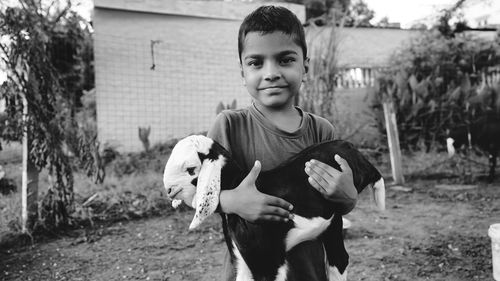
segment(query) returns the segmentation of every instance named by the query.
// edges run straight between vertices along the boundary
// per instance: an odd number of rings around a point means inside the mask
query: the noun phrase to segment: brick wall
[[[229,105],[236,98],[239,107],[247,106],[252,101],[243,86],[240,74],[237,50],[237,32],[244,15],[255,8],[256,4],[241,4],[243,9],[238,9],[237,4],[228,2],[207,2],[193,1],[189,7],[195,16],[182,14],[185,8],[179,1],[168,2],[156,1],[119,1],[97,0],[94,12],[94,45],[96,78],[98,135],[100,142],[114,145],[119,151],[137,151],[143,148],[138,136],[138,127],[152,127],[149,139],[152,144],[208,130],[216,115],[215,111],[219,101]],[[225,19],[220,16],[226,12],[205,5],[224,5],[232,14]],[[303,6],[286,4],[289,8],[298,10],[299,18],[303,18]],[[180,5],[176,11],[172,5],[174,2]],[[156,41],[151,54],[151,41]],[[155,68],[151,69],[154,57]]]
[[[239,107],[249,104],[250,100],[243,88],[239,72],[238,58],[236,47],[237,22],[207,19],[128,12],[102,9],[95,12],[95,48],[98,130],[100,142],[118,145],[119,150],[132,151],[141,149],[142,145],[138,137],[138,127],[151,127],[150,140],[152,144],[188,134],[207,130],[215,117],[215,109],[219,102],[229,103],[236,97]],[[154,54],[151,53],[151,40],[158,41],[154,45]],[[154,57],[155,68],[151,69]]]

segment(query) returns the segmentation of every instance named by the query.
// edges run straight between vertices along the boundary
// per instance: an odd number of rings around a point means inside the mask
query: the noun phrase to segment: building
[[[249,105],[250,99],[244,90],[240,75],[237,48],[237,33],[240,23],[247,14],[256,8],[259,4],[215,1],[139,0],[120,1],[106,0],[96,0],[93,19],[95,47],[95,69],[96,77],[98,133],[100,142],[116,146],[119,151],[136,151],[142,149],[142,144],[138,136],[138,127],[151,127],[149,139],[152,144],[165,141],[169,139],[207,130],[216,115],[216,108],[219,103],[230,104],[235,97],[239,106]],[[283,4],[304,19],[305,15],[303,6],[291,4]]]
[[[98,135],[101,143],[114,146],[120,151],[137,151],[143,149],[138,134],[139,128],[150,128],[149,141],[153,144],[205,131],[210,127],[216,115],[216,108],[219,103],[230,104],[235,98],[239,107],[249,105],[251,101],[245,90],[240,75],[237,48],[237,31],[243,18],[262,3],[217,1],[143,0],[116,1],[110,0],[95,0],[93,17],[94,35]],[[361,28],[357,29],[345,28],[339,38],[339,66],[346,70],[342,73],[347,84],[338,85],[346,89],[338,92],[345,97],[345,102],[357,105],[344,107],[359,112],[366,110],[360,106],[367,91],[358,88],[370,86],[370,81],[365,83],[366,69],[387,66],[390,54],[418,31],[395,29]],[[319,42],[328,37],[328,28],[312,29],[308,27],[307,34],[316,34],[316,40],[310,40],[310,51]],[[305,10],[302,5],[282,4],[297,14],[301,20],[305,21]]]

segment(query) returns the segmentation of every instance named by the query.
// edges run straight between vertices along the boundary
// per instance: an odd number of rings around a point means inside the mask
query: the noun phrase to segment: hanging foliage
[[[8,141],[20,141],[24,127],[28,131],[29,159],[40,170],[44,168],[48,170],[51,180],[51,184],[45,197],[40,203],[39,225],[50,227],[71,223],[70,215],[73,201],[73,174],[71,162],[66,147],[71,147],[74,142],[90,149],[86,151],[78,150],[75,156],[86,163],[95,159],[90,155],[98,148],[95,138],[80,130],[75,118],[83,88],[86,67],[82,63],[82,55],[86,49],[86,43],[90,42],[90,34],[87,24],[81,17],[71,10],[71,2],[66,3],[29,0],[20,0],[15,6],[3,8],[0,12],[0,33],[2,37],[0,44],[0,56],[7,71],[8,80],[0,87],[0,99],[5,99],[7,117],[0,132],[1,138]],[[28,101],[28,116],[24,123],[21,114],[23,110],[23,98]],[[90,172],[96,169],[91,165]]]

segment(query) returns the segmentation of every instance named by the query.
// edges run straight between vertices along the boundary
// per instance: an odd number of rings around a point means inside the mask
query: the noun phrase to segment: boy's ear
[[[242,79],[243,85],[246,85],[246,82],[244,78],[245,78],[244,76],[244,72],[241,64],[240,62],[240,74]]]
[[[302,80],[304,82],[306,81],[308,70],[309,72],[310,57],[309,59],[308,57],[304,59],[304,72]]]

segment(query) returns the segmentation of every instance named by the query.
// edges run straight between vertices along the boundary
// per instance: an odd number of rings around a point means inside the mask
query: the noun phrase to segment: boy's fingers
[[[289,211],[282,209],[284,208],[274,207],[270,207],[272,206],[268,207],[266,211],[264,212],[268,215],[277,216],[283,218],[290,218],[290,216],[291,216]]]
[[[289,219],[283,217],[272,215],[264,215],[257,221],[262,221],[262,222],[266,221],[279,222],[287,222]]]
[[[273,206],[278,207],[282,209],[290,211],[293,210],[293,205],[281,198],[269,195],[266,195],[267,199],[267,204]]]
[[[245,180],[253,182],[255,182],[259,174],[261,169],[261,165],[260,161],[257,160],[251,170],[246,177]]]
[[[309,176],[311,172],[314,172],[318,174],[322,175],[325,177],[334,177],[339,174],[340,174],[340,171],[320,161],[314,159],[306,163],[306,167],[310,169],[312,171],[308,172],[306,168],[306,171],[306,172]]]
[[[321,193],[325,195],[327,194],[326,190],[319,184],[317,180],[310,176],[309,178],[308,176],[308,180],[312,187],[319,191]]]
[[[342,171],[342,172],[351,171],[352,171],[348,163],[345,159],[341,157],[337,154],[335,154],[334,158],[337,163],[339,164]]]
[[[322,169],[316,167],[316,169],[315,169],[311,167],[306,167],[305,171],[309,176],[310,182],[311,184],[311,180],[319,186],[328,186],[328,181],[324,178],[331,179],[332,177],[332,175],[331,175]]]

